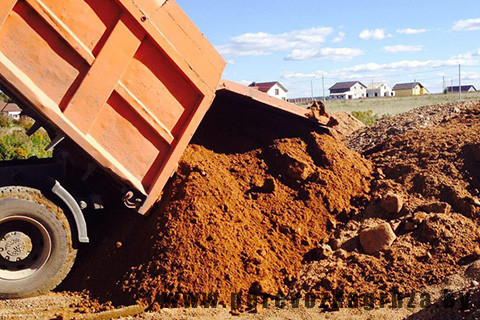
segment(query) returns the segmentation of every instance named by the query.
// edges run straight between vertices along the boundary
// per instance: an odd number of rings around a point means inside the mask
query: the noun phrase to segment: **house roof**
[[[352,81],[348,82],[339,82],[332,86],[329,90],[340,90],[349,89],[358,83],[364,87],[366,88],[366,86],[360,82],[358,81]]]
[[[373,90],[378,89],[384,85],[388,85],[384,82],[379,82],[381,83],[374,83],[370,84],[367,88],[367,90]]]
[[[6,103],[2,108],[1,106],[0,112],[6,113],[15,112],[21,112],[22,110],[17,104],[13,103]]]
[[[414,82],[410,83],[402,83],[396,84],[393,88],[394,92],[396,90],[409,90],[413,89],[418,85],[419,85],[424,88],[424,87],[421,83],[417,82]]]
[[[472,85],[464,85],[466,86],[461,86],[461,91],[468,91],[472,88],[476,91],[477,91],[475,87]],[[459,90],[459,86],[449,86],[447,88],[449,92],[458,92]]]
[[[250,84],[249,87],[256,88],[260,91],[265,93],[267,92],[276,84],[286,92],[288,92],[288,90],[279,82],[268,82],[258,83],[254,82]]]

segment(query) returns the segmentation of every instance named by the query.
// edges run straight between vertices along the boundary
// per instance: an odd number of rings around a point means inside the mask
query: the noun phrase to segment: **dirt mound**
[[[330,114],[330,123],[333,129],[339,134],[340,138],[344,139],[349,136],[353,133],[365,127],[363,123],[348,113],[343,111],[341,111]]]
[[[161,203],[148,217],[139,217],[131,213],[116,213],[114,222],[107,217],[103,223],[97,221],[99,246],[82,256],[62,289],[88,288],[93,295],[119,303],[130,303],[139,300],[156,307],[165,304],[164,293],[219,293],[219,301],[229,303],[231,292],[247,292],[275,294],[279,291],[289,292],[307,254],[333,235],[337,216],[348,217],[355,215],[357,205],[368,191],[371,168],[370,164],[313,123],[262,109],[261,105],[252,106],[250,102],[236,102],[220,95],[206,117],[179,165],[178,173],[166,187]]]
[[[359,215],[337,226],[337,230],[329,242],[334,250],[338,248],[330,258],[306,264],[297,284],[297,290],[324,292],[334,290],[340,290],[362,294],[373,292],[400,293],[418,292],[425,286],[440,283],[449,275],[460,271],[464,265],[480,258],[479,241],[480,203],[479,199],[480,165],[480,103],[457,104],[458,110],[446,120],[442,110],[440,115],[432,115],[432,119],[443,119],[439,124],[410,129],[402,134],[391,133],[382,137],[383,142],[377,143],[363,154],[375,164],[375,178],[372,184],[372,200]],[[359,242],[359,233],[365,228],[386,222],[390,224],[397,238],[389,248],[373,255],[366,255]],[[389,132],[388,126],[380,132]],[[374,131],[371,136],[380,134]]]
[[[399,115],[393,117],[385,118],[368,127],[358,130],[349,136],[346,142],[351,149],[361,152],[370,149],[392,137],[398,135],[414,130],[438,125],[447,122],[453,117],[457,115],[464,109],[478,104],[478,101],[471,101],[462,103],[456,102],[437,105],[420,107]]]

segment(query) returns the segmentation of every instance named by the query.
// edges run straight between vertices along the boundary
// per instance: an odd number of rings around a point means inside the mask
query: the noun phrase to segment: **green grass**
[[[328,112],[345,111],[351,113],[354,111],[365,111],[372,110],[373,114],[376,114],[380,116],[387,115],[394,115],[406,112],[417,107],[428,105],[436,105],[441,103],[454,102],[459,100],[458,93],[455,94],[441,94],[421,96],[409,97],[374,98],[351,100],[343,100],[327,101],[326,107]],[[470,93],[462,93],[462,100],[480,100],[480,92],[474,92]]]
[[[44,149],[50,142],[48,135],[43,129],[39,130],[30,137],[26,133],[33,123],[31,119],[24,117],[17,121],[10,118],[4,115],[0,115],[0,161],[11,160],[27,159],[31,157],[47,158],[52,156],[52,152],[46,152]]]

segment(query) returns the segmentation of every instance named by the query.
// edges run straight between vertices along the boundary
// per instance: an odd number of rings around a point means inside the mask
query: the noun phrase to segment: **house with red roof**
[[[276,98],[287,101],[287,95],[288,91],[281,83],[277,82],[268,82],[258,83],[254,82],[249,85],[249,87],[256,89],[269,95]]]
[[[0,114],[6,115],[14,119],[18,120],[20,117],[22,110],[17,104],[13,103],[8,103],[0,102]]]

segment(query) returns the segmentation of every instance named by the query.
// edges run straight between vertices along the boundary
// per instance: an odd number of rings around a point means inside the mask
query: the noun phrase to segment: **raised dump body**
[[[146,213],[156,201],[196,129],[213,100],[225,63],[223,59],[173,0],[3,0],[0,5],[0,81],[3,87],[21,101],[31,115],[58,132],[60,141],[63,134],[89,154],[98,164],[118,177],[143,197],[137,209],[140,213]]]

